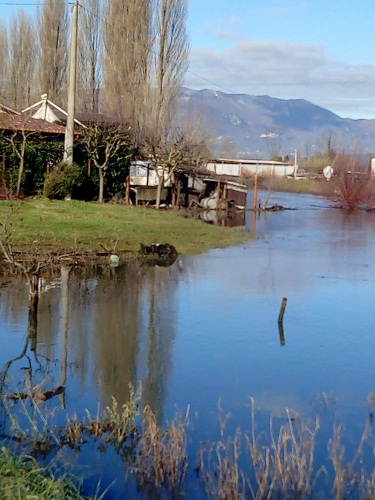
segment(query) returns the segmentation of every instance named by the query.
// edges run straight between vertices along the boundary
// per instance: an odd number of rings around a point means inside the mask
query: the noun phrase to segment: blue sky
[[[306,1],[280,0],[189,0],[189,29],[191,40],[190,72],[186,77],[186,85],[195,88],[214,88],[220,90],[257,95],[267,95],[284,99],[302,98],[327,108],[341,116],[356,118],[375,118],[375,4],[373,0],[310,0]],[[220,86],[215,86],[197,78],[191,73],[195,73]]]
[[[375,0],[189,0],[188,30],[190,35],[191,50],[189,71],[186,76],[185,85],[194,89],[210,88],[230,93],[244,93],[256,95],[267,95],[284,99],[305,99],[331,110],[341,116],[355,118],[375,118]],[[34,13],[36,0],[0,0],[1,17],[7,19],[20,8],[17,3],[34,4],[24,9]]]

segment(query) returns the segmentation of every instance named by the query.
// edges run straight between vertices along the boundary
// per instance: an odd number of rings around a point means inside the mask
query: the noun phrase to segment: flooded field
[[[340,424],[348,462],[354,457],[365,425],[372,425],[372,396],[375,391],[375,213],[338,211],[323,199],[309,195],[271,194],[270,203],[294,209],[262,214],[254,219],[252,212],[246,212],[246,228],[256,233],[249,242],[241,246],[213,250],[201,256],[180,256],[171,267],[148,267],[133,263],[79,275],[64,269],[59,277],[44,282],[39,305],[38,322],[30,339],[27,289],[21,284],[9,284],[1,289],[0,316],[0,379],[2,394],[22,391],[26,384],[41,384],[44,390],[62,385],[66,390],[40,405],[41,411],[54,411],[54,425],[59,426],[73,413],[84,416],[86,408],[95,415],[99,403],[104,407],[110,404],[113,395],[120,403],[129,399],[129,383],[142,386],[141,408],[150,403],[159,424],[167,425],[179,411],[188,421],[187,432],[190,464],[184,489],[189,498],[205,498],[204,488],[194,478],[199,448],[220,438],[218,401],[230,416],[225,431],[232,436],[239,425],[244,432],[251,429],[251,396],[255,402],[256,433],[269,432],[270,418],[278,425],[287,422],[286,408],[293,413],[293,420],[311,421],[318,415],[322,424],[316,442],[316,464],[325,466],[330,474],[327,444],[333,433],[333,426]],[[85,493],[90,494],[100,478],[102,490],[111,485],[105,498],[135,498],[136,483],[119,453],[109,447],[105,450],[94,443],[82,443],[79,452],[64,446],[45,456],[45,462],[70,463],[75,473],[84,478]],[[2,405],[0,433],[4,436],[11,434],[7,412]],[[282,330],[277,321],[282,297],[288,298]],[[20,401],[12,404],[12,412],[22,411]]]

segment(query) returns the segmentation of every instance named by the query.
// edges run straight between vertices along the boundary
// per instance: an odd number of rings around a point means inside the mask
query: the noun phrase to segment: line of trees
[[[159,129],[170,122],[176,97],[188,64],[189,42],[186,30],[187,6],[185,0],[79,0],[77,111],[93,113],[101,110],[134,126],[138,134],[145,133],[145,128],[151,125]],[[0,96],[5,103],[16,109],[23,109],[37,100],[42,93],[47,93],[49,98],[66,109],[67,78],[70,20],[68,0],[46,0],[37,9],[35,17],[21,9],[14,15],[9,24],[0,26],[0,47],[2,55],[0,62]]]
[[[78,55],[76,110],[87,115],[93,124],[84,134],[85,156],[91,159],[97,169],[99,185],[99,201],[103,200],[105,182],[118,148],[113,151],[111,137],[121,132],[121,144],[125,142],[128,160],[130,151],[143,158],[153,159],[162,171],[167,167],[171,172],[183,164],[202,166],[202,151],[208,152],[203,136],[198,137],[197,132],[201,124],[190,127],[191,117],[177,124],[175,117],[177,99],[188,64],[189,41],[186,29],[187,0],[79,0]],[[0,26],[0,47],[4,56],[0,61],[0,100],[16,109],[22,109],[39,99],[40,93],[47,93],[48,98],[66,109],[68,53],[70,32],[69,0],[45,0],[38,8],[35,16],[27,15],[22,9],[16,13],[8,26]],[[160,190],[165,175],[160,177]],[[199,151],[197,160],[192,151]],[[20,178],[16,186],[20,192]]]

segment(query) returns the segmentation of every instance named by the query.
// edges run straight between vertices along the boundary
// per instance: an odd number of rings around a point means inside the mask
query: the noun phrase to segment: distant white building
[[[257,175],[280,176],[278,177],[295,175],[298,169],[297,163],[294,164],[276,161],[260,160],[232,159],[219,159],[208,162],[206,168],[218,175],[224,175],[240,177],[242,176],[259,174]]]

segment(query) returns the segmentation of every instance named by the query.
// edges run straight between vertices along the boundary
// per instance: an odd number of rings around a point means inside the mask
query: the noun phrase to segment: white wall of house
[[[130,186],[143,186],[154,187],[158,186],[159,178],[151,161],[133,161],[130,165]],[[171,181],[168,177],[168,172],[164,172],[164,187],[168,187],[171,185]],[[159,175],[163,175],[162,170]]]

